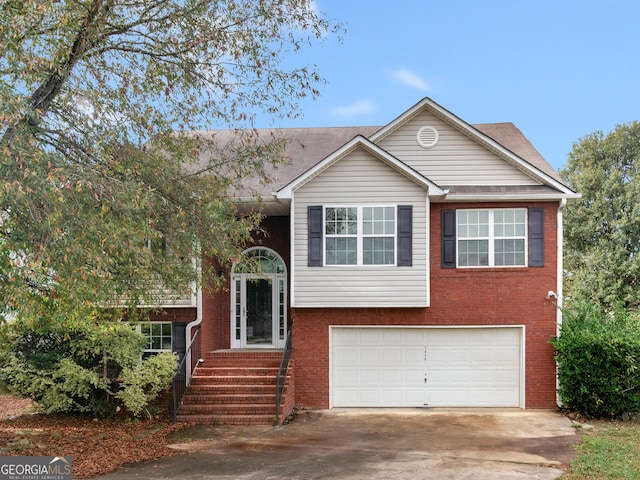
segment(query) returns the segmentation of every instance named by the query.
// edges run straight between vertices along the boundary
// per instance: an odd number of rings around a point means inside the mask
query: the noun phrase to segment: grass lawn
[[[563,480],[592,479],[640,479],[640,424],[628,422],[615,422],[595,421],[589,423],[596,428],[583,431],[583,443],[577,447],[578,456],[569,469],[562,477]]]

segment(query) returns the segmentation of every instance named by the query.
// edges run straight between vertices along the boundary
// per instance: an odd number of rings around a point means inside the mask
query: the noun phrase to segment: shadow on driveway
[[[574,458],[573,445],[580,440],[568,419],[558,411],[507,409],[478,409],[440,410],[410,409],[392,410],[350,410],[301,411],[294,422],[279,428],[260,427],[196,426],[180,431],[171,447],[184,451],[182,455],[126,466],[112,474],[96,477],[103,480],[146,479],[228,479],[251,480],[280,479],[392,479],[397,480],[436,479],[554,479],[561,476],[562,468]]]

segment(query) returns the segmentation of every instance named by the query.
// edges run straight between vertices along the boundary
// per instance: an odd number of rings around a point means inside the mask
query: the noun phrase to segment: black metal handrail
[[[292,346],[292,328],[289,328],[288,334],[279,369],[276,382],[276,403],[275,422],[276,426],[280,424],[279,419],[279,414],[282,397],[286,381],[291,354]]]
[[[200,354],[201,352],[199,335],[200,329],[198,325],[180,362],[175,375],[172,381],[173,419],[174,424],[177,420],[177,413],[179,406],[182,402],[188,383],[191,378],[196,366],[200,363],[201,359]],[[191,356],[190,368],[188,372],[186,370],[186,360]]]

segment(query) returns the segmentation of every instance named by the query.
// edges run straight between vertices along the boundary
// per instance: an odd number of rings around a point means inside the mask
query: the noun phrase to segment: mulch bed
[[[120,418],[113,420],[100,420],[74,416],[48,415],[34,412],[30,400],[18,399],[9,395],[0,395],[0,455],[43,456],[71,456],[73,460],[73,478],[86,478],[111,472],[123,464],[161,458],[181,453],[167,447],[171,442],[167,436],[184,428],[186,424],[172,424],[169,418],[139,419]]]

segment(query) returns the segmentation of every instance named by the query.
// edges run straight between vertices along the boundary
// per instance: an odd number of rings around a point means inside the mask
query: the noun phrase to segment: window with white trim
[[[324,214],[325,265],[396,265],[396,206],[360,206],[358,207],[325,207]]]
[[[138,322],[139,331],[147,338],[147,342],[144,348],[143,358],[162,352],[172,352],[172,322]]]
[[[525,266],[527,261],[527,210],[523,208],[513,209],[491,209],[457,210],[456,230],[457,246],[457,267],[484,267]]]

